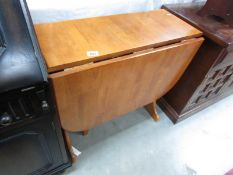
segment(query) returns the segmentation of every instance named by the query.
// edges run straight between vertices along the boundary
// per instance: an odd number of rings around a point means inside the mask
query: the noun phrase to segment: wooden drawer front
[[[67,71],[51,74],[50,79],[53,85],[54,91],[63,129],[70,131],[80,131],[87,130],[97,125],[116,117],[127,113],[138,108],[148,104],[156,100],[170,90],[187,67],[203,41],[203,38],[184,41],[180,43],[160,48],[147,50],[101,62],[80,66]]]

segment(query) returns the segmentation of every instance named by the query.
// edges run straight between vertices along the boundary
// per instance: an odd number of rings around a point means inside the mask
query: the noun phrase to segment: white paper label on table
[[[100,55],[99,52],[100,51],[87,51],[87,56],[90,57],[95,57]]]

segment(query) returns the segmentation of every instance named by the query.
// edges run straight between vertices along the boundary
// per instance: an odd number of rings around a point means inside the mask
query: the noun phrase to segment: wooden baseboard
[[[162,110],[171,120],[175,125],[179,120],[179,116],[172,106],[169,105],[164,98],[160,98],[157,102],[157,103]]]

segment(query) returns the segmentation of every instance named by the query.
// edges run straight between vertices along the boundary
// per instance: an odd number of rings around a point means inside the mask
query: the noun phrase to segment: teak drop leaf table
[[[165,10],[158,10],[147,12],[117,15],[77,20],[73,20],[54,23],[42,24],[35,25],[36,31],[42,52],[44,56],[48,69],[50,80],[53,88],[62,127],[65,131],[73,132],[82,131],[85,133],[90,129],[100,124],[144,106],[155,120],[159,120],[159,116],[156,112],[155,105],[157,100],[173,87],[193,58],[203,41],[201,32],[185,22],[181,20]]]

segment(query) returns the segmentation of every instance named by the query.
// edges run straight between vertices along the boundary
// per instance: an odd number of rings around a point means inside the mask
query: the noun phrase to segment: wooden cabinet
[[[193,58],[203,41],[201,32],[185,22],[181,20],[165,10],[157,10],[148,12],[118,15],[60,22],[47,24],[40,24],[35,26],[36,31],[41,48],[47,64],[51,83],[52,83],[62,126],[67,131],[85,131],[111,119],[122,115],[141,107],[145,106],[152,115],[155,120],[160,119],[156,113],[154,105],[157,99],[163,95],[174,86],[177,81]]]
[[[204,33],[205,41],[182,77],[174,87],[164,96],[160,99],[159,104],[162,108],[172,120],[175,123],[182,120],[199,111],[216,102],[229,95],[233,92],[233,37],[232,39],[233,29],[228,25],[222,21],[218,21],[218,18],[209,16],[203,17],[198,15],[199,10],[204,6],[204,3],[187,3],[189,4],[167,5],[162,7],[198,28]]]

